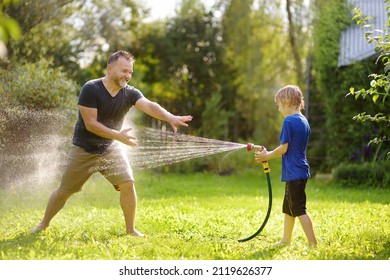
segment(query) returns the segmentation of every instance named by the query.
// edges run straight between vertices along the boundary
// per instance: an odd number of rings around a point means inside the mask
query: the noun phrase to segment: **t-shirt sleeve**
[[[292,142],[291,141],[291,126],[289,122],[285,119],[282,126],[282,130],[280,136],[280,144],[284,144]]]
[[[133,87],[129,87],[129,93],[130,91],[129,97],[131,105],[135,105],[136,102],[140,99],[144,97],[144,96],[141,91]]]
[[[98,108],[97,99],[94,89],[93,91],[93,85],[86,83],[82,88],[79,95],[78,101],[78,105],[79,105],[92,108]]]

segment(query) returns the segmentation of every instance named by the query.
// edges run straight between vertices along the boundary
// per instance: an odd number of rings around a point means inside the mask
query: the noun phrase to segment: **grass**
[[[38,234],[29,234],[30,229],[36,225],[42,217],[49,196],[56,184],[33,188],[25,185],[24,189],[0,190],[0,259],[7,260],[196,260],[388,260],[390,256],[390,189],[373,189],[343,188],[330,182],[309,180],[307,189],[309,214],[312,218],[319,245],[317,249],[308,249],[306,239],[298,221],[295,226],[292,246],[273,249],[272,245],[280,240],[283,229],[283,216],[281,209],[283,194],[283,185],[280,181],[280,162],[274,160],[271,164],[271,175],[274,195],[272,212],[267,225],[261,234],[250,241],[242,243],[236,241],[255,232],[263,220],[267,209],[268,199],[265,177],[262,171],[247,170],[234,173],[229,176],[219,176],[214,173],[162,174],[147,172],[136,173],[138,198],[137,228],[149,236],[145,238],[136,238],[125,235],[123,216],[119,206],[119,196],[101,175],[94,176],[84,187],[84,191],[73,196],[62,211],[55,217],[49,229]]]

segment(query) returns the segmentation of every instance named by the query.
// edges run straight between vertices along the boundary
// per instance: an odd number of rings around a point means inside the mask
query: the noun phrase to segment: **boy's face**
[[[281,102],[277,102],[278,108],[278,110],[283,114],[281,115],[285,116],[287,115],[288,107],[282,103]]]

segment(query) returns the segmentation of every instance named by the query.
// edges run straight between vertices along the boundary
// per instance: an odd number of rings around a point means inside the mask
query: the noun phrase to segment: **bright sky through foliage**
[[[173,16],[175,12],[175,9],[181,1],[182,0],[145,0],[145,6],[151,8],[151,18],[154,19],[164,19],[162,18]],[[215,2],[215,0],[201,0],[205,3],[206,7],[206,8],[210,8]]]

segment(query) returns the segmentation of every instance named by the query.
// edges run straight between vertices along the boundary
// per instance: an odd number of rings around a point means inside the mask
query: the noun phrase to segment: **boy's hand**
[[[267,158],[268,153],[267,149],[263,146],[261,150],[257,150],[255,153],[255,158],[257,162],[261,162],[266,161],[268,160],[268,156]]]

